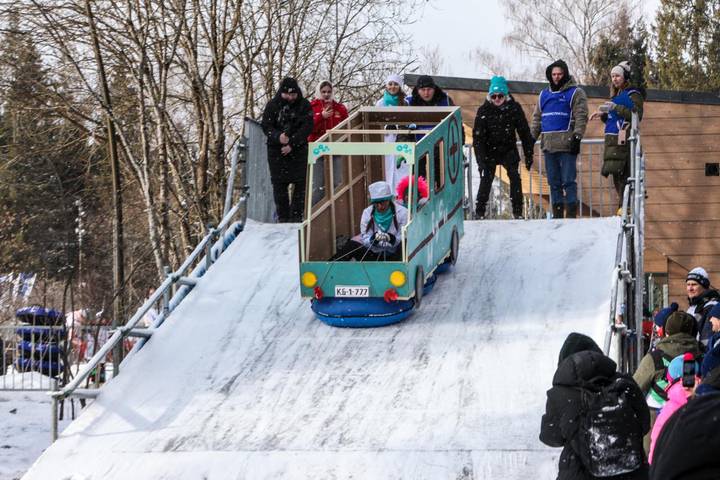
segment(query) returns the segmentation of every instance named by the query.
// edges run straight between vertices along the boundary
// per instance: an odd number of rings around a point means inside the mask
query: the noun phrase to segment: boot
[[[560,203],[556,204],[552,204],[552,214],[554,219],[562,219],[564,216],[564,204]]]
[[[475,219],[484,219],[485,215],[486,206],[482,205],[476,204],[475,213]]]
[[[577,218],[577,203],[571,203],[573,204],[568,204],[567,207],[566,218]]]

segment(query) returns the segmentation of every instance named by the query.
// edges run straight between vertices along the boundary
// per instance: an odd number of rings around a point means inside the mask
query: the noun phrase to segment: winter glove
[[[389,237],[387,233],[380,231],[374,234],[372,239],[374,243],[380,244],[389,240]]]
[[[391,245],[394,245],[396,242],[396,236],[390,233],[386,233],[387,237],[388,235],[388,240]]]
[[[529,152],[525,154],[524,161],[526,167],[529,172],[534,162],[533,155],[531,152]]]
[[[570,153],[575,155],[579,154],[581,145],[581,136],[577,134],[573,134],[573,135],[570,141]]]

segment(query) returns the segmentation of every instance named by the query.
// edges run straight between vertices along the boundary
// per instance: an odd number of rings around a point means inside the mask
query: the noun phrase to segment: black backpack
[[[588,472],[595,477],[610,477],[634,471],[640,468],[644,462],[643,439],[642,431],[628,395],[628,389],[632,386],[625,377],[617,377],[613,379],[593,379],[584,387],[577,388],[581,393],[581,406],[578,429],[571,441],[571,446]]]

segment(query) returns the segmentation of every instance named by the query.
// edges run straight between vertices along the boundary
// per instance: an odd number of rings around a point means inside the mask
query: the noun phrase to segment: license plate
[[[336,285],[335,288],[335,297],[369,297],[369,286],[348,286]]]

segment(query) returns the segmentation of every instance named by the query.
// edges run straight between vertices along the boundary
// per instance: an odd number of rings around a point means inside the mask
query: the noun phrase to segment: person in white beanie
[[[394,202],[394,196],[393,191],[388,183],[384,181],[373,182],[368,188],[370,200],[370,205],[362,211],[360,226],[360,236],[348,241],[344,248],[336,254],[333,260],[382,261],[399,261],[402,257],[402,229],[408,222],[408,212],[406,208]]]
[[[386,80],[383,95],[376,103],[376,107],[390,107],[405,106],[405,93],[403,90],[404,83],[402,77],[398,74],[390,74]],[[395,190],[401,179],[409,175],[409,168],[406,162],[401,161],[399,166],[398,161],[402,158],[394,155],[386,155],[384,164],[385,170],[385,181]],[[384,137],[384,142],[396,142],[397,135],[390,133]],[[390,130],[398,127],[393,125],[386,127]]]
[[[708,317],[711,309],[720,302],[720,294],[717,290],[711,289],[711,284],[708,274],[704,268],[700,267],[696,267],[689,272],[686,278],[686,290],[688,297],[689,307],[686,312],[694,316],[698,324],[699,340],[707,347],[709,340],[713,335],[711,322]]]
[[[604,152],[601,174],[606,177],[612,175],[614,184],[618,197],[618,208],[622,207],[623,194],[625,186],[630,175],[630,152],[629,131],[633,112],[638,113],[640,119],[642,118],[645,93],[642,88],[631,85],[631,66],[627,61],[623,61],[611,69],[610,101],[600,105],[598,111],[592,114],[590,119],[599,118],[605,125]]]

